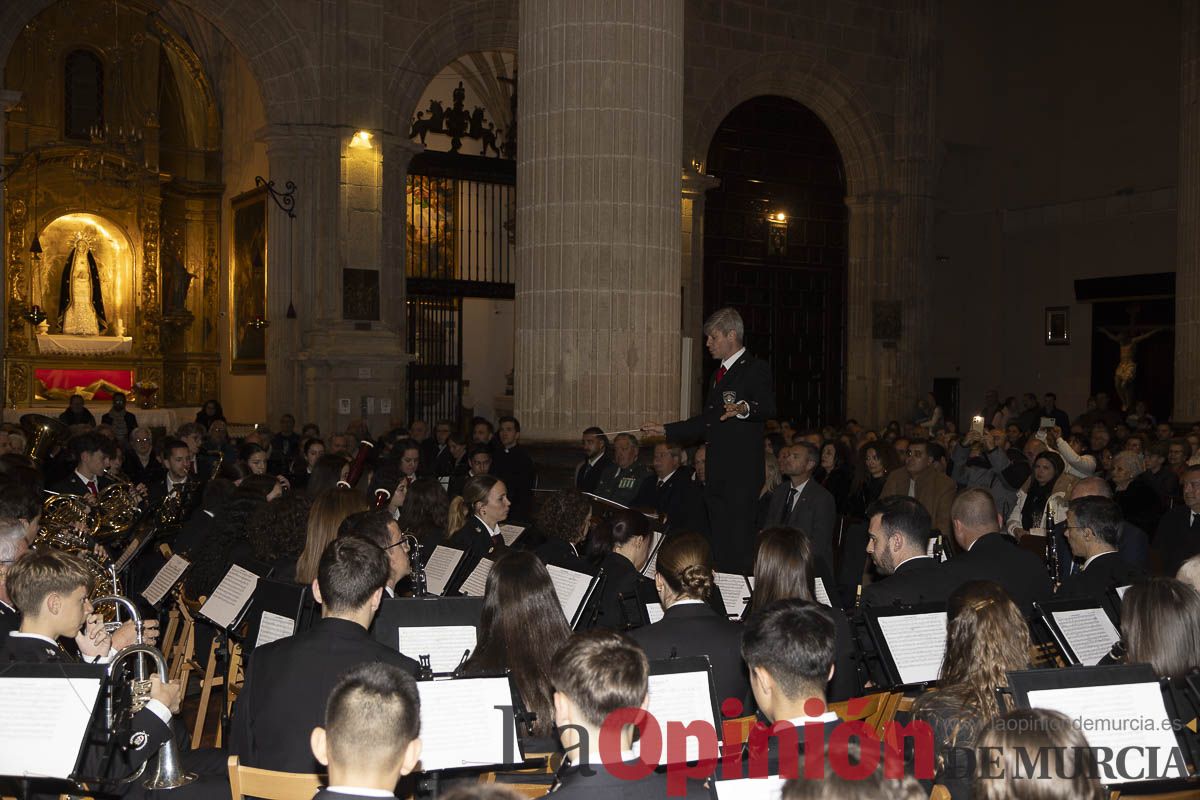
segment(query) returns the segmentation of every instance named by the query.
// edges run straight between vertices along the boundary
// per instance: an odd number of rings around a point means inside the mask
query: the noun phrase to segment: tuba
[[[38,466],[42,466],[45,459],[55,447],[64,444],[69,437],[69,428],[59,420],[43,415],[30,413],[21,416],[19,421],[26,438],[26,446],[25,455],[31,458]]]

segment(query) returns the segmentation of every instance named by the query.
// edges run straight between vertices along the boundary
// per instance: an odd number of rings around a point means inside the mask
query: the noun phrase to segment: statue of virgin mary
[[[98,266],[86,236],[76,235],[74,248],[68,257],[61,276],[59,306],[60,312],[59,321],[63,333],[78,335],[100,335],[107,330]]]

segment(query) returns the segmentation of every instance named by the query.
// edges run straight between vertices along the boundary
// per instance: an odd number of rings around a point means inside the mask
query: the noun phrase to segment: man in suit
[[[411,563],[409,555],[409,545],[396,521],[387,510],[378,509],[353,513],[340,524],[337,534],[339,538],[352,535],[369,540],[388,555],[389,572],[385,588],[385,596],[395,597],[394,587],[403,579],[411,574]]]
[[[189,492],[189,484],[194,480],[190,468],[192,463],[189,445],[175,437],[163,440],[161,447],[161,458],[166,471],[166,475],[147,485],[147,508],[152,511],[158,509],[167,496],[175,492]]]
[[[1001,533],[1003,522],[997,511],[991,494],[980,488],[969,488],[959,494],[951,507],[951,520],[955,539],[961,551],[945,565],[956,587],[970,580],[991,580],[1000,584],[1026,616],[1031,615],[1033,603],[1048,600],[1053,592],[1043,559],[1020,547],[1011,537]]]
[[[1073,555],[1082,561],[1081,570],[1063,580],[1055,596],[1062,598],[1094,598],[1102,601],[1110,589],[1127,585],[1147,577],[1147,572],[1123,560],[1117,550],[1121,530],[1122,518],[1121,510],[1112,499],[1092,496],[1071,501],[1067,516],[1066,537]]]
[[[449,420],[439,420],[434,427],[434,435],[428,438],[422,443],[421,452],[422,475],[441,477],[450,475],[456,462],[449,448],[453,427]]]
[[[1141,529],[1124,519],[1120,523],[1120,533],[1118,539],[1118,553],[1125,562],[1144,571],[1150,568],[1150,545],[1148,535]],[[1080,562],[1074,559],[1066,537],[1067,521],[1065,517],[1056,522],[1052,532],[1057,550],[1060,575],[1063,579],[1080,571]],[[1078,481],[1072,486],[1067,498],[1070,502],[1087,497],[1101,497],[1113,500],[1113,491],[1111,486],[1105,479],[1097,477],[1088,477]]]
[[[639,444],[637,438],[628,433],[616,434],[613,440],[613,462],[609,464],[598,480],[595,494],[625,506],[632,506],[643,482],[652,472],[639,460]]]
[[[385,663],[366,663],[353,668],[343,675],[331,691],[322,726],[312,729],[310,737],[311,750],[316,760],[328,768],[328,786],[317,793],[312,800],[347,800],[351,798],[391,798],[400,778],[411,773],[419,761],[422,748],[420,734],[420,696],[413,678],[403,670]]]
[[[337,538],[324,550],[313,587],[315,600],[322,605],[322,618],[308,631],[256,648],[246,672],[243,688],[234,706],[229,754],[238,755],[244,765],[280,771],[310,773],[319,771],[308,748],[310,732],[323,721],[326,704],[340,674],[363,663],[382,662],[414,674],[419,666],[412,660],[370,638],[367,631],[380,604],[389,572],[388,558],[379,547],[359,536]]]
[[[1182,564],[1194,555],[1200,554],[1200,465],[1187,466],[1181,476],[1184,505],[1174,508],[1165,514],[1159,524],[1154,543],[1154,554],[1157,565],[1156,574],[1174,576]]]
[[[667,533],[683,530],[689,530],[708,535],[708,522],[704,514],[704,501],[702,489],[691,480],[690,470],[682,466],[683,450],[679,445],[665,441],[655,446],[653,461],[654,474],[643,479],[638,495],[632,504],[639,508],[651,508],[667,517]]]
[[[105,459],[103,438],[95,432],[86,432],[73,437],[68,443],[68,447],[76,462],[73,473],[52,485],[50,491],[60,494],[80,496],[92,504],[98,503],[100,493],[114,482],[104,474]]]
[[[581,491],[595,494],[600,478],[612,462],[608,450],[608,440],[602,429],[593,426],[586,429],[582,435],[582,445],[585,456],[585,460],[577,466],[575,473],[575,487]]]
[[[714,534],[713,548],[716,565],[723,570],[749,574],[754,554],[756,505],[765,477],[765,461],[763,449],[764,421],[777,413],[771,369],[766,362],[751,356],[744,346],[744,326],[741,316],[735,309],[726,307],[715,311],[705,323],[703,330],[709,354],[721,363],[711,382],[703,411],[689,419],[668,424],[650,423],[643,426],[641,431],[683,443],[706,440],[709,458],[706,471],[705,498],[710,526]]]
[[[514,416],[500,417],[498,429],[499,446],[493,448],[493,462],[492,473],[505,482],[512,508],[512,518],[528,523],[532,516],[533,491],[536,485],[537,473],[536,465],[525,449],[520,446],[520,423]]]
[[[957,488],[955,482],[941,470],[934,468],[928,439],[913,439],[908,443],[907,451],[897,453],[905,459],[905,469],[891,471],[879,496],[907,496],[916,498],[930,514],[935,530],[944,535],[950,531],[950,510]]]
[[[897,605],[909,606],[930,603],[945,603],[954,587],[951,576],[944,567],[927,553],[931,530],[931,520],[927,511],[914,498],[896,496],[878,499],[867,511],[869,534],[867,551],[879,572],[887,577],[863,587],[861,606],[883,607]]]
[[[833,549],[836,521],[836,503],[831,493],[811,477],[820,463],[819,449],[808,441],[797,441],[781,450],[779,461],[780,471],[788,479],[773,490],[768,506],[766,527],[779,526],[792,527],[807,533],[812,544],[814,556],[830,569],[834,563]]]
[[[669,796],[707,799],[709,794],[701,785],[676,776],[669,778],[659,771],[640,769],[632,750],[632,725],[620,727],[620,760],[638,777],[620,776],[609,770],[616,765],[614,759],[603,760],[601,750],[601,728],[609,735],[614,728],[609,717],[617,712],[630,713],[648,705],[649,664],[645,654],[626,637],[603,628],[573,635],[554,655],[550,677],[554,690],[554,713],[560,741],[569,760],[559,772],[552,796],[559,800],[608,800],[617,797],[627,800],[657,800],[668,796],[668,781],[682,781]]]

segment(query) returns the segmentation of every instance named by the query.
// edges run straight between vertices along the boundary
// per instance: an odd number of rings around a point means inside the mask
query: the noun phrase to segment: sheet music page
[[[295,623],[292,619],[264,610],[262,614],[255,646],[258,647],[292,635],[295,630]]]
[[[436,673],[453,672],[463,660],[464,651],[473,651],[477,643],[477,632],[475,626],[429,626],[427,627],[399,627],[399,652],[417,661],[424,655],[429,655],[431,670]]]
[[[662,604],[655,602],[657,603],[649,603],[645,605],[650,624],[654,624],[662,619],[664,615],[664,610],[661,605]]]
[[[511,547],[516,540],[524,531],[526,527],[507,524],[502,524],[500,527],[500,533],[506,546]]]
[[[508,678],[499,677],[417,682],[422,708],[437,709],[437,713],[422,713],[420,733],[423,747],[419,770],[426,771],[458,767],[502,764],[517,761],[515,724],[510,720],[506,729],[504,712],[494,707],[510,707],[513,703]],[[506,734],[513,743],[513,752],[505,755],[504,744]]]
[[[1119,599],[1123,600],[1126,593],[1131,587],[1131,585],[1122,586],[1116,587],[1116,591],[1118,595]]]
[[[725,606],[727,615],[736,618],[741,616],[746,607],[751,595],[751,591],[746,578],[739,574],[718,572],[714,572],[714,581],[720,589]]]
[[[464,555],[464,551],[451,548],[438,544],[430,555],[425,567],[426,585],[429,592],[436,595],[441,595],[445,590],[447,584]]]
[[[1084,666],[1093,666],[1109,653],[1113,645],[1120,637],[1120,633],[1103,610],[1098,607],[1067,611],[1054,611],[1051,615],[1062,633],[1069,647]]]
[[[893,660],[896,665],[902,684],[913,684],[937,679],[944,653],[946,638],[946,611],[919,614],[880,616],[878,622]]]
[[[718,800],[779,800],[786,779],[778,776],[767,776],[762,778],[749,778],[714,781],[713,786],[715,787]]]
[[[175,553],[158,572],[150,583],[142,592],[142,596],[152,605],[157,605],[176,583],[190,564],[190,561]]]
[[[593,576],[551,565],[546,565],[559,601],[568,624],[573,622],[578,611],[585,598]]]
[[[650,545],[650,555],[645,566],[640,573],[645,577],[653,579],[656,571],[657,556],[657,552],[665,536],[661,531],[656,530],[651,532],[652,539]]]
[[[461,589],[462,593],[468,596],[477,597],[483,597],[485,593],[487,578],[493,566],[493,562],[491,559],[483,558],[462,584]]]
[[[1119,756],[1108,763],[1123,781],[1133,781],[1184,777],[1178,766],[1184,759],[1180,756],[1173,767],[1169,752],[1178,746],[1162,697],[1160,686],[1157,682],[1083,687],[1030,691],[1028,697],[1030,707],[1056,710],[1068,716],[1075,727],[1083,732],[1092,748],[1111,748],[1111,753],[1125,755],[1123,768],[1118,768],[1122,760]]]
[[[200,613],[213,622],[224,628],[228,628],[234,623],[253,593],[259,577],[235,563],[201,608]]]
[[[658,722],[663,739],[659,763],[667,764],[667,749],[665,735],[667,721],[676,721],[689,724],[695,721],[706,721],[711,725],[715,725],[710,691],[709,673],[705,671],[650,675],[648,690],[649,700],[648,709]],[[689,737],[686,748],[686,760],[693,761],[699,758],[699,741]]]
[[[64,678],[0,678],[0,759],[0,775],[67,778],[73,770],[100,690],[100,679]]]
[[[822,579],[821,577],[815,577],[814,582],[814,592],[818,602],[828,607],[832,608],[832,604]]]

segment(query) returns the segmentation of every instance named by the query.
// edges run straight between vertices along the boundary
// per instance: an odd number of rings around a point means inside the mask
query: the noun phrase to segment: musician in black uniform
[[[664,436],[669,440],[684,443],[706,440],[708,458],[705,487],[705,498],[713,539],[715,561],[720,569],[747,574],[753,563],[756,506],[764,482],[765,464],[763,452],[764,421],[777,413],[771,369],[766,362],[748,355],[744,346],[744,325],[740,315],[734,308],[722,308],[712,314],[704,324],[707,349],[721,363],[709,386],[708,396],[701,413],[689,419],[668,424],[650,423],[642,427],[642,432]]]
[[[460,574],[464,580],[484,557],[494,560],[507,549],[500,531],[500,524],[507,519],[510,505],[505,484],[495,476],[482,475],[468,480],[464,485],[462,496],[454,498],[451,504],[448,528],[457,528],[446,544],[465,553],[460,569]],[[447,587],[447,591],[459,589],[458,585]]]
[[[555,654],[550,676],[554,689],[554,713],[561,743],[567,755],[552,795],[559,800],[657,800],[668,796],[666,774],[651,771],[638,781],[611,774],[601,756],[601,729],[611,714],[621,709],[637,709],[647,702],[649,665],[645,654],[624,636],[606,629],[574,634]],[[621,732],[621,762],[628,763],[637,760],[632,751],[632,726],[627,726]],[[689,782],[680,796],[691,798],[706,798],[710,795],[698,784]]]
[[[89,432],[74,436],[68,443],[68,449],[75,462],[73,473],[50,486],[49,490],[55,493],[91,498],[97,502],[100,493],[114,482],[104,474],[105,456],[103,448],[104,442],[100,434]]]
[[[375,800],[391,797],[400,778],[410,773],[418,763],[422,747],[420,738],[420,699],[416,684],[407,672],[385,663],[367,663],[353,668],[344,674],[331,691],[323,725],[311,731],[311,748],[317,762],[328,767],[328,787],[320,790],[312,800],[347,800],[354,798]]]
[[[653,457],[653,474],[644,478],[633,505],[639,508],[651,508],[667,518],[667,532],[682,531],[695,531],[708,535],[709,527],[704,505],[703,488],[692,480],[691,470],[683,465],[683,448],[669,441],[655,445]]]
[[[403,579],[411,574],[410,547],[397,522],[388,511],[378,509],[352,513],[342,522],[338,530],[338,537],[351,536],[358,536],[373,543],[388,555],[389,572],[385,588],[385,596],[394,598],[396,585]]]
[[[190,492],[189,484],[194,482],[194,477],[189,470],[191,463],[191,452],[187,443],[177,438],[166,438],[161,445],[161,458],[166,470],[165,476],[161,476],[155,481],[146,485],[147,493],[147,508],[153,510],[158,509],[167,496],[175,492]]]
[[[931,517],[922,505],[913,498],[901,495],[878,499],[867,511],[869,534],[867,551],[879,572],[886,577],[863,587],[861,605],[880,607],[899,605],[907,606],[931,603],[945,603],[957,583],[945,567],[927,553],[931,532]]]
[[[534,548],[534,553],[545,564],[587,574],[594,574],[596,569],[583,558],[580,550],[590,528],[591,503],[581,492],[574,490],[561,490],[551,495],[542,502],[535,520],[536,533],[545,539]]]
[[[596,494],[599,479],[612,462],[609,452],[609,444],[608,439],[601,428],[593,427],[586,428],[582,435],[582,443],[585,459],[577,467],[575,473],[575,487],[581,491]]]
[[[240,757],[242,764],[265,769],[305,773],[319,772],[308,747],[310,731],[323,721],[326,703],[340,675],[355,666],[373,661],[391,664],[415,675],[417,663],[374,640],[366,633],[381,602],[389,571],[388,558],[378,546],[358,536],[349,536],[333,540],[322,554],[314,589],[315,598],[322,606],[322,618],[308,631],[256,648],[247,667],[243,688],[234,705],[229,753]]]
[[[951,508],[951,519],[955,538],[961,551],[946,563],[945,568],[949,571],[956,586],[971,580],[991,580],[1000,584],[1027,617],[1032,613],[1032,603],[1048,600],[1052,594],[1052,588],[1043,559],[1020,547],[1010,536],[1000,533],[1003,523],[990,492],[977,488],[968,488],[958,495]]]
[[[19,629],[21,618],[6,588],[6,576],[18,559],[29,551],[25,525],[18,519],[0,519],[0,642],[3,642],[9,633]]]
[[[1147,572],[1126,562],[1118,552],[1122,521],[1121,509],[1113,499],[1092,496],[1071,501],[1067,516],[1066,538],[1074,558],[1082,560],[1082,569],[1064,578],[1055,596],[1062,598],[1092,598],[1103,600],[1110,589],[1126,586],[1149,577]]]
[[[598,567],[604,571],[603,583],[596,600],[596,615],[586,620],[595,626],[620,630],[642,624],[643,605],[658,601],[653,582],[641,575],[647,563],[653,538],[648,519],[640,512],[618,509],[606,514],[590,533],[591,539],[589,544],[592,558],[599,556]]]

